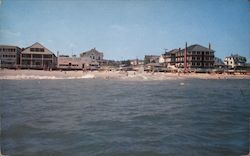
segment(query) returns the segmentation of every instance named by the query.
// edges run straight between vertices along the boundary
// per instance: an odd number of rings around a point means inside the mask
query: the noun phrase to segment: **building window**
[[[44,52],[44,48],[30,48],[30,51],[33,52]]]
[[[33,54],[33,58],[42,58],[42,55],[37,54]]]
[[[25,58],[31,58],[31,54],[22,54],[22,57]]]
[[[200,51],[197,51],[197,54],[200,55]]]
[[[44,55],[44,58],[52,58],[52,55]]]

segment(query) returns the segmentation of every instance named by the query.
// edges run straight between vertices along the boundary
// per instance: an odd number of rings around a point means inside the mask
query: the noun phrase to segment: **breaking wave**
[[[1,75],[0,80],[23,80],[30,79],[28,80],[33,79],[49,79],[53,80],[60,79],[91,79],[95,78],[95,76],[90,74],[86,74],[88,75],[78,76],[71,76],[73,77],[67,76],[68,77],[64,76],[48,76],[32,75],[23,75],[7,76],[2,76]]]

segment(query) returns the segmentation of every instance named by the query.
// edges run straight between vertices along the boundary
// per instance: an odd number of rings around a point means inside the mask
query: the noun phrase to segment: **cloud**
[[[4,29],[0,30],[0,32],[1,36],[5,36],[9,37],[7,36],[12,37],[17,37],[21,36],[21,33],[19,32],[15,32],[10,30]],[[2,0],[0,0],[0,1],[1,1]]]
[[[111,29],[117,31],[127,31],[129,30],[125,27],[117,24],[114,24],[110,26]]]

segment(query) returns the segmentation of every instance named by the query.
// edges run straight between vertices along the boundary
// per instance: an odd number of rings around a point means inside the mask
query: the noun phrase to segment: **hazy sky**
[[[207,47],[210,41],[212,45],[212,49],[216,50],[215,55],[223,59],[232,53],[237,53],[246,57],[250,62],[250,1],[246,0],[106,0],[102,1],[96,0],[35,0],[0,0],[0,44],[5,44],[16,45],[20,47],[26,47],[31,45],[36,42],[39,42],[55,53],[58,51],[62,54],[77,54],[95,47],[98,50],[104,52],[105,59],[122,59],[143,58],[145,54],[152,54],[159,55],[164,53],[164,49],[184,48],[186,41],[188,45],[195,44],[200,44]]]

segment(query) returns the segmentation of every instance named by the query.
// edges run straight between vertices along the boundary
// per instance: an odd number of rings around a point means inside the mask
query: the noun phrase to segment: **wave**
[[[7,76],[0,76],[0,80],[23,80],[30,79],[28,80],[37,79],[49,79],[53,80],[60,79],[94,79],[95,77],[94,75],[88,74],[87,75],[79,76],[71,76],[73,77],[65,76],[48,76],[32,75],[23,75]]]

